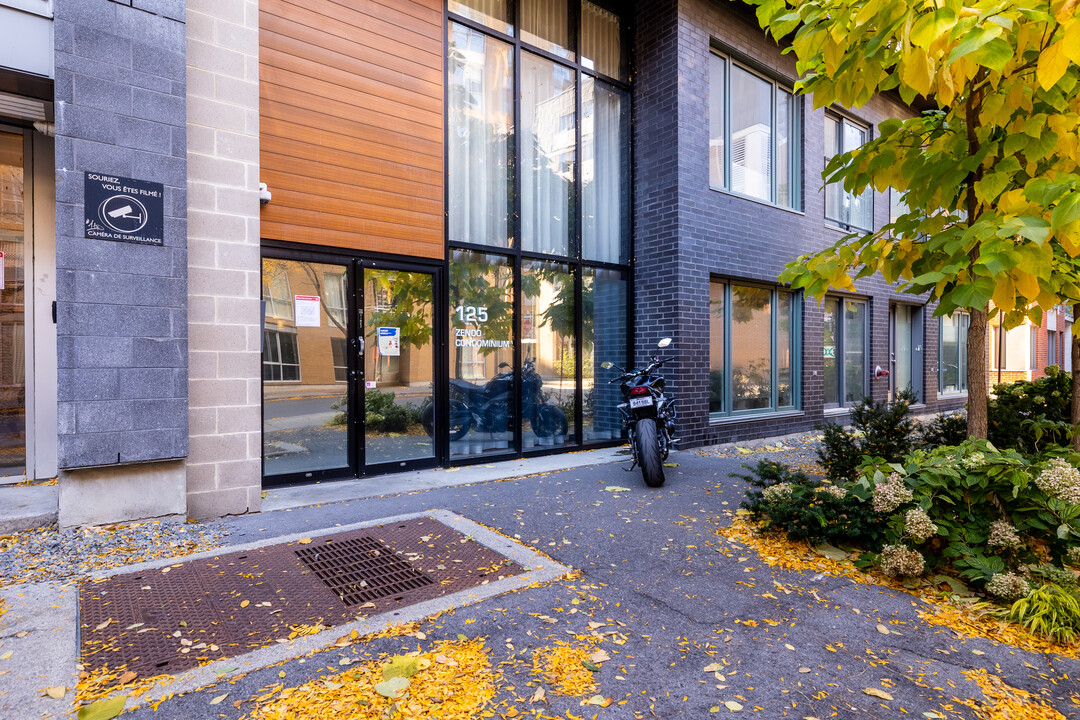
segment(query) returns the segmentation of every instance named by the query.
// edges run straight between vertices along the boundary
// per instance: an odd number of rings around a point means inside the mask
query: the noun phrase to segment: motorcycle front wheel
[[[643,418],[638,421],[635,433],[635,439],[638,462],[641,468],[645,484],[649,487],[662,487],[665,481],[664,472],[657,435],[656,421],[651,418]]]

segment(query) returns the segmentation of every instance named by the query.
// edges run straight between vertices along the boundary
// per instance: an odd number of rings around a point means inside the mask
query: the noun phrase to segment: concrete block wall
[[[60,522],[67,525],[183,512],[183,486],[177,482],[176,465],[188,453],[187,402],[187,258],[184,16],[182,4],[168,0],[55,0],[55,68],[56,261],[58,384],[58,463],[60,470]],[[88,170],[164,184],[164,243],[161,247],[83,238],[84,173]],[[135,508],[125,500],[135,488],[156,502]],[[98,468],[119,465],[116,483],[101,479]]]
[[[201,518],[259,510],[261,502],[261,270],[259,225],[258,0],[187,0],[188,155],[189,222],[190,452],[187,462],[187,512],[190,518]]]
[[[665,331],[675,337],[679,360],[668,367],[671,386],[680,399],[680,435],[684,447],[805,431],[826,419],[823,404],[822,310],[814,299],[804,301],[802,317],[801,400],[799,412],[762,415],[740,422],[710,423],[708,412],[709,374],[709,282],[712,277],[774,285],[785,264],[799,255],[831,245],[845,234],[825,223],[821,175],[824,165],[824,110],[813,111],[810,98],[802,99],[802,208],[791,210],[710,189],[708,172],[709,102],[709,52],[715,42],[732,54],[746,58],[785,84],[792,85],[797,76],[792,55],[784,55],[757,25],[752,9],[737,3],[718,3],[707,0],[640,0],[635,21],[635,318],[639,358],[653,336]],[[875,366],[889,367],[889,310],[892,302],[921,302],[925,299],[896,293],[878,277],[857,282],[857,295],[868,301],[870,315],[869,390],[875,401],[888,398],[889,380],[872,380]],[[937,321],[931,305],[924,314],[924,367],[926,412],[962,406],[964,398],[936,398]],[[909,112],[898,103],[881,96],[849,116],[872,128],[885,118]],[[875,195],[874,222],[884,225],[889,216],[889,194]],[[846,414],[828,416],[843,423]]]

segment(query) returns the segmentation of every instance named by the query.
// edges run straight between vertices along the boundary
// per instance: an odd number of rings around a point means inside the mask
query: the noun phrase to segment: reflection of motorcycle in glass
[[[514,374],[507,363],[500,363],[499,373],[482,386],[454,378],[450,379],[449,437],[451,441],[459,440],[472,429],[482,432],[495,433],[508,431],[512,427],[513,413],[513,392]],[[543,380],[535,368],[535,358],[529,358],[524,361],[522,369],[522,414],[529,422],[538,437],[565,435],[569,429],[566,417],[560,406],[545,402],[541,391]],[[434,435],[433,417],[434,407],[429,405],[422,411],[421,422],[429,437]]]

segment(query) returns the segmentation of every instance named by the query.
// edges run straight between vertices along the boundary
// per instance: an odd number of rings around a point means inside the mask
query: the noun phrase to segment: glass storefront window
[[[262,263],[263,300],[266,308],[263,341],[263,439],[265,475],[278,475],[348,467],[347,388],[341,384],[347,333],[344,312],[345,299],[341,290],[346,271],[344,266],[265,258]],[[282,295],[282,289],[293,294],[286,299]]]
[[[513,273],[509,258],[499,255],[455,250],[451,256],[449,285],[450,303],[450,400],[449,421],[450,453],[452,458],[504,452],[512,449],[514,400],[513,335]]]
[[[624,270],[584,268],[582,282],[582,348],[584,437],[586,442],[603,442],[621,437],[622,425],[617,406],[622,400],[618,385],[613,385],[608,382],[619,374],[614,369],[606,370],[600,367],[606,361],[620,367],[627,367],[629,272]]]
[[[576,442],[576,380],[574,279],[567,265],[540,261],[525,261],[522,268],[521,342],[522,346],[522,449],[572,444]]]
[[[582,100],[582,148],[583,258],[612,263],[625,263],[629,262],[630,210],[630,158],[629,93],[586,75],[583,81]]]
[[[513,25],[510,21],[510,0],[448,0],[448,7],[449,11],[508,35],[513,35]]]
[[[575,58],[572,45],[573,39],[570,25],[569,0],[521,0],[521,37],[523,41],[560,57],[570,60]]]
[[[521,183],[521,216],[522,250],[567,256],[570,252],[570,238],[574,231],[574,179],[576,156],[576,87],[572,70],[531,53],[522,53],[521,117],[523,157]]]
[[[511,246],[511,231],[514,136],[513,107],[513,46],[459,24],[451,23],[447,65],[448,129],[447,137],[448,183],[449,187],[448,226],[450,241],[503,247]]]

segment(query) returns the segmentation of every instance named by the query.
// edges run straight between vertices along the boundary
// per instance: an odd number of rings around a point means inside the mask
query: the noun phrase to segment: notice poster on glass
[[[378,345],[379,353],[384,356],[400,356],[400,328],[394,327],[378,327]]]
[[[320,308],[320,298],[317,296],[310,296],[296,295],[294,298],[295,314],[294,315],[296,327],[320,327],[321,323]]]

